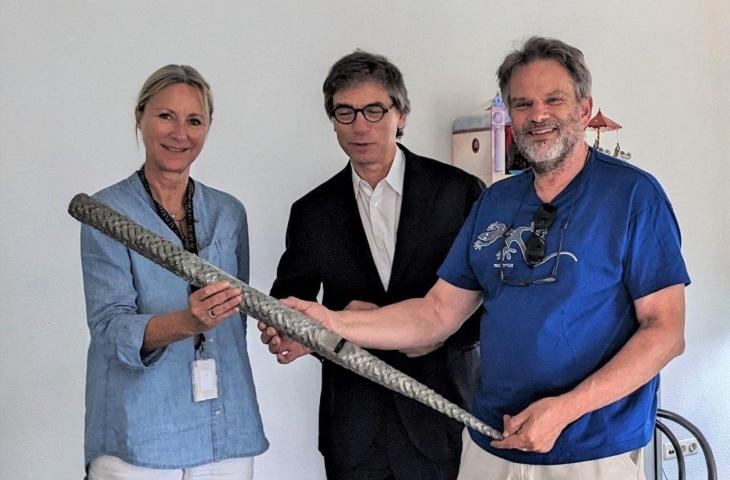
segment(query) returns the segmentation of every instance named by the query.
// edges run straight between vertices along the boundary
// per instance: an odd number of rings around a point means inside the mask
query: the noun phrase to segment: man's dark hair
[[[403,114],[408,114],[410,110],[410,103],[402,75],[399,69],[384,56],[367,52],[361,50],[357,50],[338,60],[331,68],[323,84],[324,104],[327,115],[332,118],[334,114],[334,107],[333,98],[337,91],[355,86],[361,82],[374,81],[381,85],[388,93],[396,109]],[[396,135],[399,139],[403,134],[403,130],[399,128]]]

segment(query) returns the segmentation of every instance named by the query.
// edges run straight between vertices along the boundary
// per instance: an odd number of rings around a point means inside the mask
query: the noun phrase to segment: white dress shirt
[[[405,157],[401,150],[397,149],[394,160],[387,176],[383,179],[373,188],[352,169],[352,181],[359,212],[371,253],[384,288],[387,292],[389,284],[395,250],[397,232],[402,202],[403,187],[405,168]]]

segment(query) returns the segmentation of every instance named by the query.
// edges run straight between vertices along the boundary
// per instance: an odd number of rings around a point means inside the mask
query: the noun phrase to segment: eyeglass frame
[[[561,257],[564,233],[567,228],[570,221],[569,217],[560,225],[560,235],[556,261],[550,274],[546,277],[528,280],[512,280],[504,277],[504,260],[500,258],[500,265],[499,269],[500,275],[500,282],[506,285],[523,287],[535,284],[538,285],[556,283],[559,265],[559,261]],[[505,242],[505,248],[508,248],[507,243],[507,237],[505,234],[503,238]],[[509,231],[511,228],[505,231]]]
[[[525,245],[525,261],[532,269],[544,260],[546,244],[545,238],[549,229],[552,225],[557,215],[557,207],[551,203],[543,203],[538,209],[533,220],[533,230]],[[537,256],[533,253],[536,248],[540,248],[540,252]]]
[[[388,108],[379,103],[372,103],[358,109],[348,105],[340,105],[333,109],[332,114],[332,118],[340,124],[345,125],[351,125],[356,121],[357,115],[359,112],[365,120],[370,123],[378,123],[384,118],[386,114],[396,106],[394,101]],[[347,109],[353,113],[353,119],[349,122],[344,122],[337,118],[336,113],[338,109]],[[365,110],[372,107],[378,107],[383,110],[381,116],[376,120],[369,119],[365,112]]]
[[[582,191],[586,188],[585,184],[586,180],[583,178],[583,174],[590,160],[593,149],[589,147],[584,165],[576,178],[580,178],[580,189],[576,189],[567,217],[560,227],[560,236],[558,245],[556,262],[549,276],[532,280],[523,280],[525,281],[511,280],[504,277],[504,258],[499,259],[500,282],[505,285],[512,286],[529,286],[534,284],[538,285],[551,284],[557,282],[557,275],[562,249],[564,234],[568,227],[570,222],[578,199],[581,195]],[[511,230],[515,220],[522,206],[524,199],[524,195],[509,227],[505,231],[502,238],[504,238],[505,248],[508,248],[507,241],[507,233]]]
[[[510,286],[526,287],[534,284],[537,285],[551,284],[557,282],[557,277],[565,230],[567,230],[572,217],[576,202],[579,196],[576,190],[575,197],[571,204],[570,209],[566,218],[560,226],[560,234],[556,261],[549,276],[541,278],[528,280],[511,280],[504,277],[504,260],[502,257],[499,263],[500,279],[500,283]],[[505,230],[503,237],[506,249],[508,248],[507,241],[507,233],[512,229],[512,225]],[[515,216],[519,213],[519,209]]]

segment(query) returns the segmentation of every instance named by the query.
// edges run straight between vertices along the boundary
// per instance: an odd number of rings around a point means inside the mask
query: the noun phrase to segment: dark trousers
[[[362,462],[354,466],[344,467],[342,459],[337,462],[325,455],[325,469],[328,480],[455,480],[458,474],[459,464],[459,456],[443,461],[432,460],[419,451],[413,444],[393,408],[383,412],[380,418],[381,425],[379,433],[370,445],[362,445],[367,451]],[[352,432],[353,437],[357,437],[357,432]]]

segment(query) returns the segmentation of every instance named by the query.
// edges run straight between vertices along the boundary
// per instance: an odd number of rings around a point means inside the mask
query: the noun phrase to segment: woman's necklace
[[[181,236],[183,241],[187,241],[188,235],[187,229],[185,224],[187,217],[187,213],[184,209],[183,212],[179,215],[174,214],[169,212],[168,213],[172,219],[175,223]]]
[[[183,210],[182,214],[175,214],[168,211],[168,213],[173,220],[177,223],[181,223],[185,221],[187,216],[187,211]]]
[[[144,166],[137,172],[141,182],[153,201],[158,214],[168,227],[182,240],[184,248],[189,252],[197,254],[198,251],[194,225],[195,217],[193,210],[193,200],[195,185],[192,178],[188,178],[188,183],[182,205],[183,212],[180,215],[172,214],[167,210],[155,199],[145,175]]]

